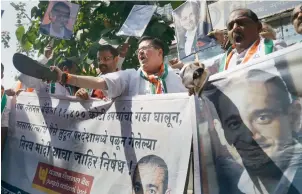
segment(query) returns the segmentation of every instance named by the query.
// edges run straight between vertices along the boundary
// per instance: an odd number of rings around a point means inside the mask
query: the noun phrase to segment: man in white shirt
[[[244,64],[252,60],[271,53],[284,47],[279,46],[277,42],[274,42],[270,39],[265,39],[261,38],[259,34],[262,30],[262,25],[256,14],[252,10],[248,9],[237,9],[232,11],[229,17],[227,25],[228,35],[231,39],[233,43],[233,47],[230,47],[223,57],[220,61],[219,68],[219,72],[226,70],[231,69],[239,65]]]
[[[121,70],[123,62],[124,62],[125,58],[129,46],[130,45],[126,43],[121,46],[120,53],[117,49],[110,45],[101,45],[98,51],[97,55],[98,67],[100,71],[100,73],[98,76],[104,75],[110,73],[116,72],[120,70]],[[87,89],[83,88],[81,88],[76,92],[76,96],[80,98],[85,100],[89,98],[89,96],[94,97],[92,98],[97,98],[105,100],[107,98],[106,97],[100,89],[95,89],[91,91],[90,95],[88,94]]]
[[[295,29],[295,30],[297,33],[302,35],[302,4],[297,6],[296,6],[293,11],[292,13],[291,20]]]
[[[141,67],[137,71],[134,69],[129,69],[103,75],[99,77],[85,76],[80,76],[64,73],[58,68],[53,66],[51,69],[56,71],[58,75],[58,82],[66,83],[72,85],[83,88],[100,89],[110,98],[115,98],[119,96],[131,96],[149,94],[158,94],[171,93],[186,92],[186,88],[182,84],[181,78],[170,69],[168,64],[164,64],[164,45],[159,39],[150,37],[143,37],[139,42],[139,47],[137,51],[138,57]]]

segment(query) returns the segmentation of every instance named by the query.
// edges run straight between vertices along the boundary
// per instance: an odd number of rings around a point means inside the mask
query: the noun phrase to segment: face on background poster
[[[206,36],[208,32],[212,29],[211,24],[209,20],[209,15],[207,6],[206,2],[198,1],[187,1],[173,11],[173,15],[176,32],[177,38],[177,43],[179,56],[181,59],[194,53],[202,49],[207,47],[212,44],[212,40]]]
[[[301,73],[302,69],[297,67],[302,65],[296,62],[301,61],[301,56],[297,53],[301,52],[301,48],[293,54],[293,50],[282,54],[290,57],[280,59],[273,59],[238,70],[222,76],[224,79],[216,82],[211,90],[206,91],[206,96],[213,104],[213,108],[212,112],[217,112],[208,121],[214,125],[211,135],[211,140],[215,145],[214,150],[217,178],[221,193],[302,193],[301,181],[302,173],[302,143],[301,139],[302,135],[301,120],[301,102],[302,96],[301,87],[297,85],[299,77],[293,70]]]
[[[73,34],[73,30],[79,8],[79,5],[65,1],[50,1],[46,12],[43,18],[42,22],[40,26],[40,31],[42,34],[50,36],[61,39],[69,39],[71,38]]]

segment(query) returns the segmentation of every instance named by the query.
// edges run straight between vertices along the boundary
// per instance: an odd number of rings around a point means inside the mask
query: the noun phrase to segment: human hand
[[[174,69],[182,69],[182,68],[184,65],[182,61],[178,60],[178,58],[175,58],[169,61],[169,63],[170,67]]]
[[[16,94],[16,92],[12,89],[7,89],[6,91],[5,89],[5,94],[8,96],[15,96]]]
[[[123,43],[119,48],[119,53],[120,57],[125,58],[126,55],[128,51],[130,44],[128,43]]]
[[[83,100],[87,100],[89,98],[87,90],[83,88],[81,88],[76,92],[75,96],[81,98]]]

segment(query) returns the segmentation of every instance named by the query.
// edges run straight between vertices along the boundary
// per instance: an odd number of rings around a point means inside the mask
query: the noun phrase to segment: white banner
[[[128,36],[141,37],[143,34],[152,17],[152,16],[155,11],[157,7],[158,6],[150,5],[134,5],[131,11],[126,20],[117,34],[118,36],[125,35],[123,36]]]
[[[10,128],[2,160],[2,191],[10,191],[14,193],[83,193],[107,193],[111,194],[122,193],[128,194],[133,193],[165,193],[178,194],[184,192],[185,181],[187,173],[191,144],[192,130],[196,130],[195,99],[184,94],[152,95],[118,99],[113,103],[95,100],[85,101],[79,101],[73,98],[38,97],[34,94],[24,93],[17,97],[15,107],[12,111]]]

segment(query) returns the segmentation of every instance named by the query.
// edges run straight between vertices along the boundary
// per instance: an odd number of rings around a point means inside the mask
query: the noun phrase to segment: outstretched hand
[[[81,88],[76,92],[75,96],[81,98],[83,100],[87,100],[89,98],[87,90],[83,88]]]

